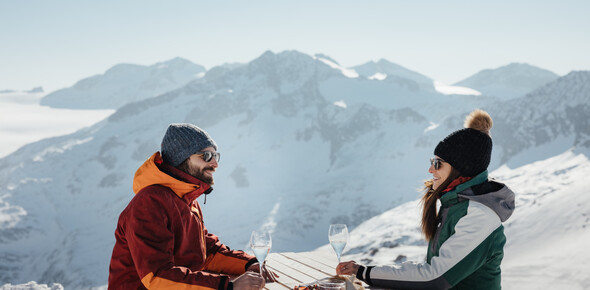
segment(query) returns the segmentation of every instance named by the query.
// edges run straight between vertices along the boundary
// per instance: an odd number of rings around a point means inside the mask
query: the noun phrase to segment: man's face
[[[218,166],[218,162],[215,158],[211,158],[210,162],[205,162],[203,154],[192,154],[188,159],[188,163],[180,169],[184,171],[190,175],[208,184],[213,185],[214,181],[213,174]],[[214,147],[208,147],[201,150],[202,151],[206,151],[215,152]]]

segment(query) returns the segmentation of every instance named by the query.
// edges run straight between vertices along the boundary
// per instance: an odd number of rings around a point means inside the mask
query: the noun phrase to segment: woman
[[[492,142],[489,132],[492,126],[492,119],[486,111],[476,110],[466,117],[465,128],[452,133],[439,143],[435,149],[429,170],[434,179],[426,183],[427,189],[422,199],[423,211],[421,229],[429,243],[426,261],[421,263],[407,262],[390,266],[364,266],[352,261],[340,263],[336,269],[338,274],[353,275],[373,286],[402,289],[446,289],[450,288],[463,289],[501,289],[501,275],[500,266],[503,256],[503,248],[506,240],[501,223],[508,219],[514,210],[514,193],[503,184],[488,179],[487,168],[490,162]],[[437,200],[441,201],[441,207],[437,212]]]

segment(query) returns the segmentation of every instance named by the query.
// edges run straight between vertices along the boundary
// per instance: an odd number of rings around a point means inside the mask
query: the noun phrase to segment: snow
[[[503,166],[493,173],[500,180],[504,180],[518,193],[516,201],[517,208],[514,214],[506,224],[507,241],[503,266],[505,289],[533,289],[548,288],[571,289],[590,289],[590,275],[587,269],[590,268],[590,255],[585,249],[590,238],[590,197],[587,193],[587,184],[586,179],[590,173],[590,162],[587,156],[569,151],[545,160],[535,162],[513,170]]]
[[[426,133],[433,130],[437,129],[440,125],[439,123],[430,122],[430,126],[428,126],[428,127],[424,129],[424,133]]]
[[[460,95],[481,95],[481,92],[478,91],[467,87],[459,86],[454,86],[445,84],[439,81],[434,81],[434,86],[437,92],[447,95],[453,95],[451,94]]]
[[[68,134],[72,133],[80,129],[91,125],[103,119],[113,113],[115,110],[84,110],[56,109],[39,105],[39,101],[46,93],[15,92],[13,93],[0,93],[0,139],[3,143],[0,147],[0,158],[6,156],[26,144],[50,137]]]
[[[268,231],[272,233],[275,229],[277,225],[276,217],[278,212],[280,208],[280,202],[277,202],[273,207],[266,218],[265,219],[260,228]]]
[[[345,68],[334,62],[328,59],[324,58],[318,58],[320,61],[337,70],[341,71],[342,75],[343,75],[349,78],[358,78],[359,74],[353,69],[351,69]]]
[[[426,243],[423,238],[419,229],[419,223],[421,214],[418,199],[404,204],[387,211],[362,223],[350,233],[350,237],[345,249],[342,261],[353,260],[366,265],[384,265],[393,263],[397,259],[415,260],[419,261],[425,259],[426,251]],[[332,247],[328,244],[316,249],[320,251],[332,251]]]
[[[375,80],[384,80],[388,77],[386,76],[388,75],[381,73],[378,72],[373,75],[368,77],[368,79]]]
[[[0,285],[0,290],[63,290],[64,288],[61,284],[57,283],[54,283],[48,286],[47,284],[38,284],[34,281],[30,281],[30,282],[22,284],[13,285],[10,283],[5,284],[1,286]]]
[[[347,104],[343,101],[337,101],[333,103],[334,105],[345,109],[346,107],[347,109]]]

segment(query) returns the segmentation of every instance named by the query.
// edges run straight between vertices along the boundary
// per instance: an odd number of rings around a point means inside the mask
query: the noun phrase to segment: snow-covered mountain
[[[492,132],[494,143],[492,162],[492,167],[497,167],[505,163],[513,167],[521,166],[539,160],[545,159],[560,153],[574,146],[586,148],[590,147],[590,75],[590,71],[574,71],[533,91],[523,97],[481,106],[494,118],[494,126]],[[460,114],[453,115],[441,121],[433,132],[440,130],[447,132],[462,125],[467,111]]]
[[[130,64],[119,64],[114,66],[101,75],[97,75],[78,81],[74,86],[56,91],[45,96],[41,101],[41,105],[58,108],[81,109],[116,109],[128,103],[150,98],[183,86],[189,82],[202,76],[206,70],[201,66],[181,58],[174,59],[149,66]]]
[[[369,218],[401,204],[418,198],[417,182],[428,177],[428,160],[436,143],[450,132],[461,127],[456,120],[475,107],[505,108],[505,103],[498,104],[484,96],[443,95],[433,90],[412,87],[385,79],[367,78],[354,69],[341,67],[336,61],[324,56],[310,56],[294,51],[276,53],[268,52],[242,66],[212,68],[204,76],[180,88],[149,99],[125,105],[107,119],[73,134],[44,140],[24,147],[0,161],[0,278],[0,282],[23,283],[33,279],[43,283],[59,282],[67,288],[87,288],[106,284],[108,264],[114,240],[113,235],[118,215],[132,197],[131,185],[134,172],[159,146],[167,125],[173,122],[191,122],[207,130],[216,141],[223,156],[216,177],[215,189],[203,207],[206,226],[232,248],[245,248],[252,229],[267,227],[273,231],[273,251],[301,251],[315,248],[327,242],[326,231],[331,222],[344,222],[352,228]],[[496,152],[506,152],[495,134]],[[522,124],[515,121],[510,128],[518,131]],[[520,152],[525,155],[529,147],[523,146]],[[565,139],[576,133],[568,132]],[[562,146],[573,146],[564,141]]]
[[[587,270],[590,265],[590,254],[584,249],[590,236],[590,195],[586,194],[586,184],[585,179],[590,173],[590,162],[587,149],[584,154],[571,149],[556,156],[513,169],[504,166],[490,173],[490,177],[508,185],[516,193],[516,210],[509,220],[504,224],[507,241],[502,267],[503,289],[544,289],[548,288],[569,289],[590,289],[590,275]],[[420,206],[417,201],[410,201],[364,222],[351,232],[349,241],[342,260],[351,260],[370,265],[390,265],[396,262],[425,260],[427,244],[421,235],[420,228]],[[317,249],[321,251],[332,251],[329,244]]]
[[[483,106],[494,118],[494,128],[492,132],[495,146],[493,154],[496,161],[495,166],[506,163],[513,167],[521,166],[539,160],[546,159],[574,146],[586,148],[590,147],[590,87],[590,71],[573,71],[568,74],[533,91],[523,97],[503,102],[490,106]],[[447,129],[454,128],[462,123],[463,119],[459,115],[448,119],[444,122]]]
[[[366,78],[380,80],[385,80],[389,82],[393,82],[406,87],[411,90],[417,90],[419,89],[429,91],[434,91],[434,84],[433,80],[419,73],[410,70],[404,67],[381,58],[378,62],[372,61],[352,68],[360,75]]]
[[[513,63],[494,69],[485,69],[455,84],[457,86],[469,87],[478,91],[485,95],[494,96],[504,100],[520,97],[541,86],[558,78],[559,76],[550,71],[524,63]]]

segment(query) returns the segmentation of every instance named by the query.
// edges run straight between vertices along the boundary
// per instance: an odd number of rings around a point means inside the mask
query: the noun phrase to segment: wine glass
[[[329,228],[329,241],[337,255],[338,263],[340,263],[341,257],[342,252],[345,247],[348,240],[348,230],[346,224],[331,224]]]
[[[256,230],[252,232],[250,242],[250,246],[254,253],[257,259],[260,264],[260,273],[262,277],[264,277],[263,273],[263,269],[265,264],[265,260],[267,255],[270,251],[272,245],[272,241],[271,237],[270,232],[263,230]]]

